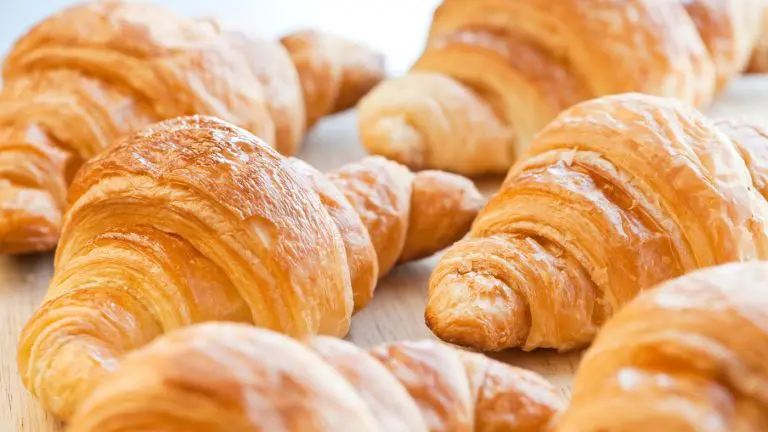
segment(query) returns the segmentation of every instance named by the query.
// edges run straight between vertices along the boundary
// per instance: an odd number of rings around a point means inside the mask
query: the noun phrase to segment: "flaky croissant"
[[[428,326],[444,340],[485,350],[497,350],[510,347],[571,349],[588,344],[605,321],[641,291],[666,280],[700,268],[729,262],[768,258],[768,134],[766,130],[744,124],[721,122],[716,125],[683,103],[646,95],[626,94],[586,101],[564,112],[539,134],[522,159],[511,169],[499,193],[491,199],[475,221],[469,235],[446,252],[431,276],[426,317]]]
[[[505,172],[538,132],[561,111],[581,101],[610,94],[637,92],[675,98],[697,105],[709,104],[715,93],[746,66],[759,31],[760,0],[614,0],[445,0],[435,13],[425,52],[406,76],[383,82],[359,102],[359,128],[362,142],[371,151],[415,168],[437,168],[473,175]]]
[[[313,32],[301,32],[286,37],[280,44],[220,29],[213,21],[183,19],[158,6],[136,2],[102,1],[71,7],[43,21],[17,42],[3,64],[4,89],[0,93],[0,254],[52,250],[58,240],[67,185],[78,167],[121,135],[160,120],[184,115],[209,114],[233,122],[273,144],[283,154],[295,154],[305,131],[322,115],[346,108],[384,76],[381,57],[347,41]]]
[[[395,263],[433,253],[463,236],[482,203],[482,197],[470,180],[442,172],[411,173],[407,168],[379,157],[371,157],[324,176],[299,160],[284,158],[247,131],[211,117],[189,117],[165,121],[119,141],[84,165],[72,184],[51,284],[43,305],[31,318],[21,335],[17,362],[23,383],[48,411],[61,418],[67,419],[99,378],[115,368],[123,354],[142,346],[168,330],[210,320],[247,322],[296,336],[315,334],[344,335],[348,330],[351,314],[370,301],[378,275],[386,273]]]
[[[768,264],[759,262],[728,264],[695,272],[671,281],[637,298],[608,322],[584,357],[576,375],[573,398],[567,411],[558,421],[556,432],[613,431],[617,432],[646,431],[685,432],[690,431],[729,432],[768,431],[768,325]]]
[[[366,351],[350,343],[328,337],[313,337],[304,344],[279,334],[241,324],[209,323],[174,331],[132,354],[110,375],[106,376],[73,418],[69,431],[97,431],[102,432],[136,430],[208,432],[221,431],[335,431],[425,432],[430,431],[484,431],[541,432],[564,404],[551,385],[538,375],[487,358],[479,354],[463,352],[433,341],[398,342]]]

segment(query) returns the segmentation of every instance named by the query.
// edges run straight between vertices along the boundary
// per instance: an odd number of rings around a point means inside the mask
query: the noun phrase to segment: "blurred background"
[[[431,15],[440,0],[147,0],[153,3],[165,5],[176,12],[190,17],[215,16],[226,27],[244,30],[267,37],[275,38],[296,29],[308,27],[331,32],[363,42],[387,54],[389,73],[396,74],[405,72],[416,59],[422,48],[431,19]],[[11,46],[28,28],[52,13],[70,5],[83,2],[75,0],[0,0],[0,56],[4,56]]]

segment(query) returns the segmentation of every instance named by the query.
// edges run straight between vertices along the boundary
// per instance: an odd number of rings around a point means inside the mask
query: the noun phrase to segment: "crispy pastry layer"
[[[559,432],[604,431],[637,431],[660,430],[672,432],[694,431],[768,431],[768,367],[765,361],[768,351],[768,266],[764,263],[734,263],[697,271],[668,282],[636,299],[608,322],[584,357],[576,375],[573,398],[568,410],[559,420],[555,430]]]
[[[286,159],[247,131],[212,117],[196,116],[165,121],[121,140],[84,165],[71,185],[69,206],[56,255],[54,276],[44,303],[24,329],[19,346],[18,365],[24,384],[53,415],[66,419],[104,375],[114,370],[124,355],[167,331],[202,321],[243,321],[299,337],[318,333],[341,336],[347,333],[352,313],[370,302],[378,276],[386,273],[395,263],[431,254],[457,240],[467,231],[483,200],[472,182],[452,174],[429,172],[414,174],[399,164],[375,156],[341,168],[327,177],[297,159]],[[431,218],[431,235],[427,235],[424,218]]]
[[[428,326],[444,340],[485,350],[499,350],[507,347],[573,349],[589,343],[603,322],[643,290],[696,269],[729,262],[768,258],[768,204],[763,196],[768,168],[768,131],[752,126],[727,122],[713,124],[695,110],[679,102],[635,93],[594,99],[567,110],[539,134],[530,148],[510,171],[499,193],[491,199],[474,223],[469,236],[452,247],[439,262],[431,278],[426,317]]]
[[[172,332],[129,356],[85,402],[71,423],[71,431],[176,430],[203,432],[226,431],[385,431],[389,432],[450,431],[544,431],[550,420],[564,405],[550,384],[536,374],[491,360],[479,354],[465,353],[433,341],[398,342],[366,351],[342,340],[325,337],[310,338],[304,343],[267,331],[242,324],[203,324]]]
[[[79,166],[122,135],[159,120],[193,114],[214,115],[249,130],[285,154],[296,154],[306,129],[322,116],[348,107],[383,77],[382,57],[343,39],[314,32],[303,32],[287,36],[281,44],[221,29],[214,21],[184,19],[158,6],[137,2],[105,1],[77,5],[45,19],[17,42],[3,64],[4,89],[0,93],[0,254],[52,250],[59,236],[66,187]]]

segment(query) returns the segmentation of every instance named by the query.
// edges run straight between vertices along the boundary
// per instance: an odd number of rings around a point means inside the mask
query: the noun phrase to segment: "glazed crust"
[[[407,431],[498,431],[533,432],[544,431],[552,418],[563,406],[563,400],[545,380],[536,374],[491,360],[479,354],[464,353],[432,341],[399,342],[366,351],[342,340],[324,337],[308,339],[305,344],[266,330],[235,324],[202,324],[172,332],[133,354],[93,392],[73,419],[69,430],[103,432],[139,429],[200,431]]]
[[[113,370],[124,355],[172,329],[208,320],[247,322],[295,336],[319,334],[346,335],[352,313],[370,302],[378,276],[385,274],[395,263],[438,251],[463,235],[482,204],[482,197],[471,182],[445,173],[414,174],[404,167],[380,157],[370,157],[325,176],[299,160],[283,157],[247,131],[212,117],[197,116],[167,120],[121,140],[84,165],[70,187],[70,202],[55,259],[55,272],[43,305],[26,326],[19,345],[18,364],[24,385],[55,415],[65,420],[103,374]],[[412,232],[408,221],[432,217],[434,237],[426,236],[418,224]],[[353,197],[376,197],[381,199],[364,201]]]
[[[346,40],[315,32],[304,32],[286,37],[286,45],[231,31],[224,31],[214,21],[184,19],[156,5],[135,2],[103,1],[74,6],[46,19],[20,39],[3,63],[4,88],[0,94],[0,254],[52,250],[59,236],[66,188],[77,168],[120,136],[159,120],[194,114],[208,114],[227,120],[256,134],[284,154],[295,154],[308,127],[322,116],[347,107],[383,76],[381,56]],[[320,102],[314,93],[320,79],[330,95]],[[298,37],[305,41],[305,48],[298,53],[290,42]],[[339,79],[323,80],[325,73],[332,73]],[[307,57],[323,67],[314,67]]]
[[[758,33],[760,0],[704,0],[659,2],[652,0],[585,1],[581,0],[446,0],[436,9],[425,51],[407,76],[386,81],[361,100],[359,126],[362,142],[373,154],[380,154],[414,168],[439,168],[470,175],[505,172],[532,141],[535,135],[561,111],[586,99],[627,92],[637,92],[679,99],[700,106],[708,104],[716,93],[746,66]]]
[[[697,271],[668,282],[636,299],[608,322],[582,360],[576,375],[571,404],[554,429],[558,432],[595,431],[636,431],[661,430],[673,432],[692,431],[759,431],[768,429],[768,370],[765,359],[768,352],[768,265],[758,262],[729,264]]]
[[[428,326],[444,340],[484,350],[498,350],[511,347],[571,349],[587,345],[604,322],[644,289],[694,270],[723,263],[768,258],[768,205],[763,195],[768,163],[768,132],[757,127],[729,122],[711,123],[703,115],[682,103],[636,93],[590,100],[565,111],[541,133],[519,162],[511,169],[499,193],[491,199],[475,221],[469,235],[447,251],[432,274],[426,316]]]

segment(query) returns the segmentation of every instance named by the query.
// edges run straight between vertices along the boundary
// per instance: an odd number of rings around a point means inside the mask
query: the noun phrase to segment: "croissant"
[[[730,262],[768,258],[768,130],[733,122],[710,123],[702,114],[680,102],[646,95],[626,94],[595,99],[572,107],[547,126],[509,173],[498,194],[491,199],[475,221],[468,236],[450,248],[437,265],[431,277],[425,321],[436,335],[447,341],[484,350],[498,350],[510,347],[572,349],[588,344],[602,324],[642,290],[697,269]]]
[[[768,367],[765,362],[768,350],[768,264],[754,262],[728,264],[695,272],[671,281],[637,298],[608,322],[584,357],[576,375],[573,398],[567,412],[558,420],[557,432],[610,431],[768,431]]]
[[[164,121],[116,142],[83,166],[72,183],[51,285],[42,306],[31,318],[21,335],[17,361],[23,383],[50,413],[67,420],[94,383],[117,366],[123,354],[140,347],[166,331],[203,321],[243,321],[299,337],[318,333],[342,337],[348,330],[353,310],[361,309],[371,298],[376,280],[396,263],[433,253],[464,235],[483,200],[471,181],[443,172],[411,173],[407,168],[379,157],[371,157],[324,176],[297,159],[285,159],[247,131],[212,117],[197,116]]]
[[[127,357],[120,367],[106,377],[80,408],[70,424],[70,431],[180,430],[187,431],[385,431],[389,432],[448,431],[544,431],[550,420],[563,407],[563,402],[549,383],[536,374],[489,359],[479,354],[462,352],[430,340],[393,343],[366,351],[350,343],[330,337],[314,337],[303,343],[267,330],[231,323],[207,323],[173,331]]]
[[[186,20],[160,7],[139,2],[103,1],[74,6],[46,19],[18,41],[2,65],[5,86],[0,94],[0,253],[23,253],[53,249],[59,236],[67,186],[79,166],[119,136],[160,120],[191,114],[210,114],[244,127],[288,155],[296,153],[303,133],[322,115],[346,108],[384,76],[381,56],[337,37],[306,31],[288,36],[279,44],[223,30],[210,20]]]
[[[527,147],[537,133],[561,111],[581,101],[611,94],[637,92],[674,98],[698,105],[709,104],[716,92],[747,65],[759,31],[760,0],[673,0],[669,1],[641,0],[592,1],[576,0],[446,0],[436,9],[425,51],[406,76],[383,82],[359,102],[359,128],[362,141],[369,151],[397,161],[415,169],[436,168],[471,175],[505,172]]]

